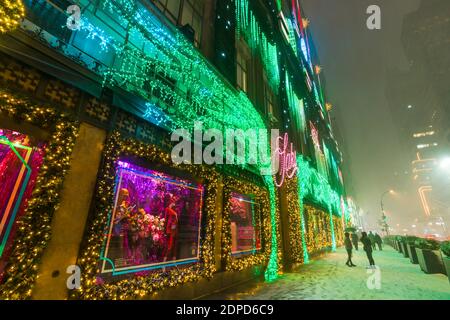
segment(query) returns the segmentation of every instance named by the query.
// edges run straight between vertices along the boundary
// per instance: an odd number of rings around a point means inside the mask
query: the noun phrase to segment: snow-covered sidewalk
[[[374,258],[377,265],[380,269],[380,279],[381,288],[377,289],[376,275],[366,269],[367,259],[364,250],[354,251],[354,257],[353,261],[358,267],[350,268],[345,265],[346,259],[346,251],[341,247],[334,253],[330,253],[301,267],[295,272],[283,275],[280,279],[272,283],[250,282],[217,294],[207,297],[207,299],[257,299],[280,300],[298,300],[302,299],[319,300],[341,299],[346,300],[392,300],[396,299],[403,300],[421,300],[425,299],[442,300],[450,300],[450,284],[446,276],[441,274],[427,275],[421,271],[419,265],[414,265],[391,247],[385,247],[383,251],[374,251]],[[366,284],[370,278],[370,285]]]

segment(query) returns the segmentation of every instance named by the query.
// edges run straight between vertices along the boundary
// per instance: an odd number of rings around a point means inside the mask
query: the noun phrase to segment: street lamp
[[[440,165],[441,169],[443,169],[449,171],[450,167],[450,157],[447,157],[440,160]]]
[[[388,194],[393,194],[395,193],[394,190],[388,190],[383,193],[382,192],[381,198],[381,202],[380,200],[381,205],[382,217],[382,225],[384,228],[387,236],[389,236],[389,227],[387,223],[386,218],[383,201],[384,196]]]

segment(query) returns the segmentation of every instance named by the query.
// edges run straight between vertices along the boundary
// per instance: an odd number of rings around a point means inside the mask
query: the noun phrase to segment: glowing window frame
[[[244,202],[250,203],[252,208],[252,213],[253,235],[254,235],[253,240],[254,244],[253,249],[237,251],[235,252],[231,251],[231,256],[234,258],[240,257],[252,254],[256,254],[261,252],[263,248],[262,245],[262,220],[261,213],[258,209],[257,215],[255,215],[254,205],[256,205],[260,208],[260,204],[255,201],[254,195],[241,194],[241,193],[235,191],[231,193],[230,201],[234,198]],[[256,248],[255,241],[256,243],[256,232],[255,227],[256,217],[258,217],[259,226],[259,230],[260,248]],[[230,223],[232,222],[230,218]]]
[[[30,159],[33,148],[25,146],[19,144],[15,144],[8,140],[8,138],[4,136],[0,136],[0,144],[8,145],[20,160],[21,160],[22,164],[20,171],[15,183],[12,193],[9,198],[7,207],[0,222],[0,235],[2,234],[6,224],[8,217],[10,217],[9,221],[6,227],[6,231],[2,237],[0,245],[0,259],[2,256],[8,240],[18,211],[21,205],[23,196],[28,185],[31,176],[32,170],[28,163]],[[25,159],[19,154],[16,148],[25,149],[26,151]],[[15,201],[14,200],[16,197],[20,184],[21,184],[19,195]],[[9,213],[14,202],[12,214]],[[24,171],[27,170],[26,175],[24,179]],[[19,182],[22,181],[22,184]]]
[[[201,232],[203,204],[204,190],[203,186],[198,186],[194,184],[181,183],[180,181],[170,179],[155,175],[147,172],[143,172],[133,169],[122,167],[118,165],[114,191],[115,197],[113,210],[110,215],[110,218],[108,222],[109,230],[105,240],[105,245],[102,249],[100,261],[102,259],[102,267],[99,274],[111,274],[114,276],[148,271],[187,264],[198,263],[200,260],[200,252]],[[148,264],[144,265],[116,268],[113,261],[107,257],[110,242],[114,225],[111,221],[114,221],[115,214],[117,209],[117,202],[119,193],[116,191],[121,189],[120,188],[124,171],[131,172],[132,174],[144,177],[149,177],[175,185],[182,186],[194,190],[201,191],[201,201],[199,209],[199,214],[197,249],[197,256],[193,258],[189,258],[173,261]],[[111,269],[105,270],[106,263],[111,264]]]

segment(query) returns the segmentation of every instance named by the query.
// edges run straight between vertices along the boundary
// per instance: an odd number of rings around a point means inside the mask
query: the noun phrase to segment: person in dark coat
[[[354,232],[352,234],[352,242],[354,247],[357,252],[358,250],[358,243],[359,239],[357,234],[358,233]]]
[[[349,267],[356,267],[356,265],[354,265],[351,259],[352,257],[352,251],[353,247],[352,246],[352,242],[350,238],[350,236],[348,232],[345,233],[345,238],[344,243],[348,256],[348,258],[346,264]]]
[[[371,243],[373,251],[374,250],[376,250],[376,245],[375,236],[372,232],[371,230],[368,235],[368,237]]]
[[[382,240],[381,236],[377,233],[376,232],[374,238],[379,250],[382,251]]]
[[[371,268],[375,267],[375,262],[372,255],[372,244],[366,232],[362,232],[361,242],[363,243],[363,248],[367,255],[370,265],[371,266],[367,268]]]

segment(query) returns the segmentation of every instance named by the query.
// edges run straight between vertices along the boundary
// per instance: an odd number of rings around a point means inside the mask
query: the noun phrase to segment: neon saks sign
[[[296,158],[296,152],[294,149],[293,143],[289,143],[289,138],[287,133],[285,133],[284,137],[278,137],[277,142],[277,147],[274,154],[274,157],[277,157],[280,169],[278,174],[275,178],[275,183],[277,187],[281,187],[284,183],[287,178],[291,179],[297,174],[298,168]]]

